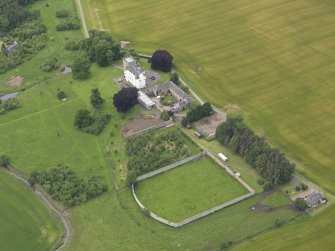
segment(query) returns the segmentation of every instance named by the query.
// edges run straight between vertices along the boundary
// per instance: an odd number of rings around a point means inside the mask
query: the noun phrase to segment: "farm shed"
[[[224,160],[222,161],[226,161],[229,159],[224,155],[222,154],[224,153],[219,153],[218,155],[220,159]]]
[[[146,94],[141,91],[138,92],[139,96],[138,94],[138,99],[139,103],[141,103],[147,110],[151,110],[155,105],[155,104]]]

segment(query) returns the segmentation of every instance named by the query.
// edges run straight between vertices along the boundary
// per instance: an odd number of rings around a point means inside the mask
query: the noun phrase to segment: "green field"
[[[177,69],[199,94],[219,107],[224,107],[230,104],[237,104],[241,111],[248,115],[248,122],[261,133],[266,135],[270,141],[304,164],[303,171],[315,181],[319,181],[326,188],[335,192],[333,184],[335,179],[334,159],[335,139],[335,89],[334,85],[335,29],[334,1],[326,0],[297,1],[281,0],[248,1],[238,0],[220,1],[216,0],[168,1],[149,0],[145,2],[130,0],[93,0],[89,2],[97,8],[104,28],[109,30],[111,34],[121,40],[130,40],[134,48],[142,52],[151,53],[156,49],[168,49],[174,56]],[[197,67],[203,67],[203,71],[198,71]]]
[[[199,160],[190,162],[181,166],[140,182],[136,185],[136,192],[138,197],[145,207],[154,213],[170,221],[177,222],[195,215],[243,195],[247,193],[247,190],[229,175],[212,160],[208,157],[204,157]]]
[[[8,92],[27,87],[47,79],[55,75],[57,71],[46,73],[38,67],[51,57],[57,57],[60,63],[67,65],[72,63],[74,55],[74,52],[64,50],[66,43],[71,40],[78,40],[83,38],[81,30],[58,32],[56,30],[56,26],[59,20],[55,15],[57,10],[66,9],[70,11],[74,15],[76,15],[76,9],[75,0],[59,0],[55,1],[39,0],[31,8],[40,10],[42,23],[46,26],[47,30],[48,42],[46,47],[40,52],[27,62],[4,74],[0,75],[0,93]],[[5,82],[12,77],[18,75],[25,78],[25,84],[19,88],[9,87],[5,86]],[[45,7],[47,2],[50,7]]]
[[[286,196],[281,192],[280,193],[279,191],[272,194],[268,197],[265,198],[261,203],[264,205],[272,207],[277,207],[279,206],[292,204],[292,201]]]
[[[29,189],[24,185],[0,169],[0,208],[1,212],[0,217],[0,244],[1,250],[11,251],[32,250],[46,251],[51,249],[51,248],[60,237],[60,227],[55,215],[49,211],[39,198]]]

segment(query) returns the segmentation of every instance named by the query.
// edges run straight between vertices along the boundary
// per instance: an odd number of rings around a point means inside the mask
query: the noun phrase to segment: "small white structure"
[[[240,177],[241,175],[238,171],[236,174],[235,172],[235,177]]]
[[[147,110],[151,110],[155,105],[155,104],[146,94],[141,91],[139,91],[138,94],[138,99],[139,103],[141,103]]]
[[[227,161],[228,159],[226,156],[221,153],[218,154],[218,155],[220,159],[224,160],[222,161]]]
[[[146,74],[144,70],[139,66],[133,57],[125,57],[123,60],[124,72],[124,76],[126,81],[130,83],[135,87],[138,89],[141,89],[146,87]]]

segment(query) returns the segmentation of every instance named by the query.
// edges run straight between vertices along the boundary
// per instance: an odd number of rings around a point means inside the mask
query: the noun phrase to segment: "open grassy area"
[[[54,71],[47,73],[43,71],[38,67],[52,57],[58,57],[60,64],[71,64],[73,60],[74,52],[64,50],[66,43],[71,40],[77,41],[83,38],[81,30],[60,32],[56,31],[56,26],[59,20],[55,15],[57,10],[65,9],[69,11],[74,15],[76,15],[76,9],[75,0],[60,0],[54,1],[40,0],[33,4],[31,8],[40,10],[42,23],[46,26],[48,39],[47,46],[30,60],[0,76],[0,93],[8,92],[24,88],[54,76],[58,72]],[[9,87],[5,86],[5,82],[13,76],[17,76],[18,75],[25,78],[25,84],[19,88]],[[47,2],[50,7],[45,7]]]
[[[237,104],[244,113],[248,114],[248,121],[255,129],[264,134],[276,145],[304,164],[303,171],[326,188],[335,192],[333,184],[335,179],[334,159],[335,139],[335,89],[334,84],[335,28],[334,1],[326,0],[297,1],[281,0],[248,1],[238,0],[221,1],[213,0],[204,1],[196,0],[181,2],[177,0],[167,1],[149,0],[145,2],[130,0],[89,1],[95,4],[104,27],[109,29],[112,35],[121,40],[130,40],[134,48],[142,52],[151,53],[156,49],[168,49],[174,56],[177,69],[199,94],[221,108],[229,104]],[[199,72],[198,67],[203,67]]]
[[[292,204],[292,201],[286,196],[281,192],[279,191],[277,192],[276,192],[267,197],[263,200],[260,202],[264,205],[272,207],[277,207],[279,206]]]
[[[0,217],[0,244],[1,250],[11,251],[32,250],[49,250],[61,236],[61,224],[56,217],[42,202],[32,191],[9,175],[9,174],[0,169],[0,208],[1,212]]]
[[[228,174],[209,157],[204,157],[199,160],[193,161],[176,168],[142,181],[137,184],[136,191],[138,197],[145,206],[148,209],[161,217],[174,222],[177,222],[195,215],[247,193],[246,189]]]

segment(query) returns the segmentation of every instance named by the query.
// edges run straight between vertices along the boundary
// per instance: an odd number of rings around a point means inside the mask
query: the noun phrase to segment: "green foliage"
[[[70,16],[70,12],[68,10],[64,9],[56,11],[56,17],[59,18],[68,18]]]
[[[133,87],[129,88],[123,88],[117,93],[113,96],[113,103],[116,108],[118,112],[121,112],[125,113],[134,106],[138,103],[138,92],[137,88]]]
[[[302,198],[297,198],[295,201],[295,206],[301,211],[303,211],[307,209],[307,205],[306,201]]]
[[[9,166],[11,162],[11,158],[9,156],[0,154],[0,167],[7,167]]]
[[[151,58],[151,68],[156,70],[160,70],[163,72],[170,72],[172,67],[173,56],[167,51],[165,50],[158,50],[154,52]]]
[[[91,94],[90,101],[92,105],[96,108],[101,108],[103,105],[105,101],[101,96],[100,92],[99,92],[98,88],[95,88],[91,90]]]
[[[163,167],[184,158],[188,157],[192,155],[192,151],[183,141],[183,136],[182,132],[175,130],[168,130],[170,131],[162,132],[153,131],[141,135],[129,138],[126,143],[126,153],[129,157],[128,165],[127,166],[129,171],[133,172],[137,175],[145,173],[153,170],[157,168]]]
[[[180,89],[181,89],[186,93],[190,94],[190,90],[188,86],[184,85],[179,85]]]
[[[165,96],[160,99],[160,103],[165,106],[168,106],[173,104],[176,103],[176,99],[172,96],[170,95],[166,95],[168,96]]]
[[[213,109],[210,103],[207,102],[202,105],[199,105],[187,112],[186,116],[187,117],[183,119],[182,124],[185,125],[189,123],[192,123],[206,116],[208,116],[212,114],[214,110]]]
[[[13,98],[9,99],[5,101],[4,100],[2,103],[0,99],[0,115],[2,115],[8,112],[16,109],[20,107],[20,103],[17,99]]]
[[[61,100],[66,98],[67,97],[65,92],[60,90],[60,91],[57,92],[57,99]]]
[[[83,41],[69,41],[65,46],[65,48],[66,50],[75,51],[79,50],[83,48]]]
[[[82,109],[84,110],[78,110],[75,116],[75,121],[74,123],[75,127],[82,131],[86,133],[97,135],[99,135],[112,118],[111,114],[100,112],[96,112],[92,114],[88,110]]]
[[[179,75],[175,72],[173,73],[172,74],[170,78],[170,82],[171,81],[174,83],[179,86],[180,84]]]
[[[217,141],[231,149],[234,153],[238,154],[244,158],[248,164],[255,168],[261,176],[274,185],[282,184],[290,181],[294,172],[295,165],[288,160],[280,151],[269,146],[264,139],[258,136],[251,130],[243,124],[243,118],[238,116],[228,116],[227,121],[218,126],[216,133]],[[269,185],[265,184],[263,189],[268,190],[269,189]]]
[[[89,37],[85,41],[85,48],[92,62],[97,62],[99,66],[106,66],[111,64],[115,60],[119,59],[124,55],[121,53],[121,49],[119,44],[113,41],[112,37],[108,33],[100,31],[93,30],[89,32]]]
[[[60,66],[59,60],[55,57],[52,58],[48,59],[47,60],[47,61],[41,65],[40,64],[40,68],[42,71],[49,72],[50,72],[59,68]]]
[[[265,180],[259,179],[257,180],[257,184],[262,186],[262,184],[263,186],[265,182],[263,181]]]
[[[301,189],[304,191],[308,190],[308,188],[309,188],[307,184],[303,183],[301,183]]]
[[[70,168],[63,166],[59,166],[57,167],[51,168],[41,171],[35,171],[30,175],[29,180],[31,185],[38,183],[55,199],[62,202],[65,207],[72,207],[80,204],[96,197],[107,191],[107,187],[102,176],[96,176],[92,177],[86,181],[79,178]]]
[[[80,51],[75,57],[72,65],[72,69],[73,77],[79,79],[85,79],[89,77],[90,73],[91,62],[90,61],[88,56],[86,52],[82,51]]]
[[[169,115],[168,111],[163,111],[161,114],[161,118],[166,121],[168,121],[170,119],[170,115]]]
[[[264,192],[267,191],[271,190],[275,187],[274,186],[272,183],[268,182],[263,185],[263,190]]]
[[[56,30],[59,31],[73,30],[77,30],[80,29],[81,25],[80,24],[80,19],[79,21],[78,17],[69,17],[62,19],[56,26]]]
[[[233,244],[232,241],[228,241],[226,242],[221,244],[220,249],[221,251],[225,251],[229,250],[229,249],[232,245]]]

